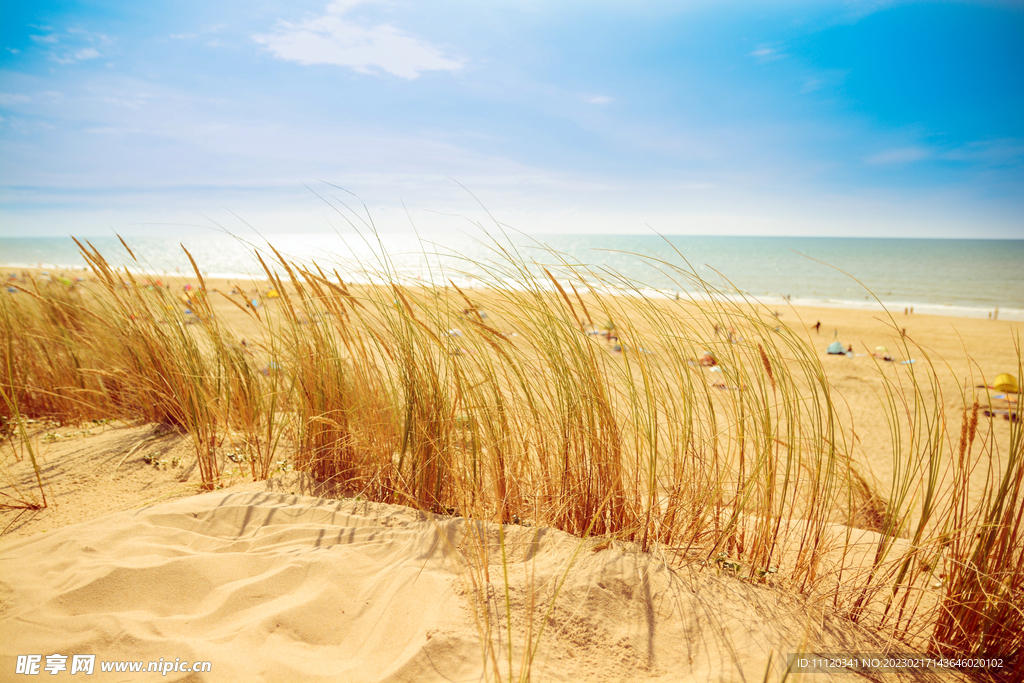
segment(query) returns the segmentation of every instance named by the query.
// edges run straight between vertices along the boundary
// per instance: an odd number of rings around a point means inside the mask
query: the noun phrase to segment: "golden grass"
[[[115,269],[92,247],[80,244],[96,280],[84,289],[37,281],[1,301],[3,423],[20,428],[27,417],[71,423],[103,417],[167,423],[191,435],[205,488],[217,487],[223,439],[241,439],[255,480],[267,477],[282,437],[295,444],[295,468],[370,499],[507,524],[524,523],[635,542],[644,550],[661,549],[680,559],[710,559],[754,584],[774,581],[829,601],[834,609],[916,645],[945,654],[999,653],[1022,665],[1024,638],[1024,476],[1019,409],[1007,443],[978,439],[978,404],[956,425],[946,425],[936,367],[921,348],[914,353],[925,361],[884,377],[895,485],[888,491],[874,491],[849,454],[824,369],[802,336],[743,302],[731,302],[688,271],[654,262],[685,290],[702,292],[700,300],[669,301],[644,296],[639,285],[551,254],[546,268],[498,248],[479,289],[406,285],[385,258],[362,273],[378,284],[356,286],[312,263],[295,263],[273,250],[256,256],[281,299],[261,312],[240,305],[261,333],[261,341],[243,347],[213,304],[200,274],[189,317],[167,291],[140,283],[126,270]],[[836,569],[854,526],[877,531],[877,547],[867,568]],[[981,501],[971,502],[968,483],[984,479]],[[707,351],[717,360],[716,373],[697,362]],[[615,333],[622,348],[617,353],[606,339]]]

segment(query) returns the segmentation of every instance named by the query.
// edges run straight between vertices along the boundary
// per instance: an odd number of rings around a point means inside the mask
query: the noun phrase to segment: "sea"
[[[255,253],[260,253],[271,268],[281,270],[268,243],[289,259],[315,264],[347,281],[371,281],[385,277],[416,283],[518,286],[526,273],[545,280],[544,268],[560,280],[574,274],[599,287],[650,296],[720,296],[753,298],[771,307],[798,305],[901,311],[912,307],[915,313],[1024,321],[1024,240],[904,239],[813,237],[606,235],[494,235],[481,232],[420,235],[402,233],[241,236],[220,233],[126,238],[132,257],[116,236],[88,239],[109,262],[141,273],[193,275],[186,248],[206,277],[264,277]],[[27,266],[58,270],[83,267],[87,263],[71,238],[0,238],[0,262],[8,273]]]

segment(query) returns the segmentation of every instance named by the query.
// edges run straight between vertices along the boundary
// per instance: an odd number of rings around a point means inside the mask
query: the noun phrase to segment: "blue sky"
[[[0,29],[0,235],[172,233],[186,229],[175,224],[242,226],[241,219],[268,233],[346,229],[346,223],[317,197],[366,203],[381,231],[444,231],[489,219],[481,204],[499,221],[528,233],[742,234],[1024,238],[1024,11],[1018,2],[650,2],[499,0],[480,2],[383,0],[324,2],[6,2]]]

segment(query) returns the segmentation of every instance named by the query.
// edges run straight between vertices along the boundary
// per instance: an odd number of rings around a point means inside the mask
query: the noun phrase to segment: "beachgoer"
[[[818,321],[815,326],[813,326],[816,332],[816,333],[820,334],[821,321]]]

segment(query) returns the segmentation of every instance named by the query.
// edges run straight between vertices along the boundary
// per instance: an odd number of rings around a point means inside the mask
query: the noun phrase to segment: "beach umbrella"
[[[1017,393],[1019,393],[1019,388],[1016,380],[1010,373],[1001,373],[996,378],[992,388],[998,391]]]

